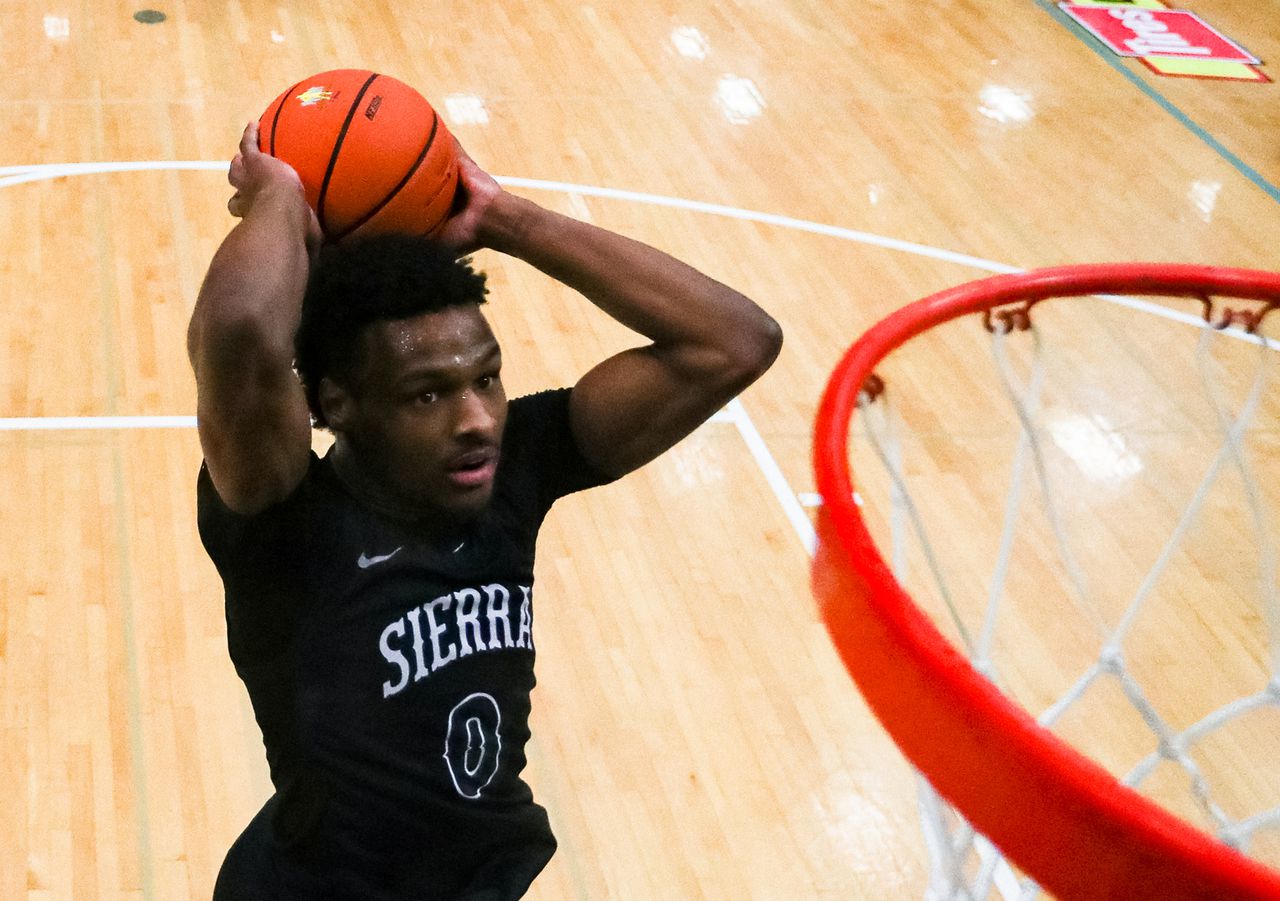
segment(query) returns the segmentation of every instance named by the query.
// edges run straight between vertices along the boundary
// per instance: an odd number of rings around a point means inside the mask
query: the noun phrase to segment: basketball
[[[356,233],[399,232],[430,236],[450,213],[458,180],[458,163],[452,136],[430,103],[412,87],[389,76],[362,69],[340,69],[323,72],[298,82],[276,98],[260,117],[259,149],[290,164],[297,171],[326,238],[336,241]]]

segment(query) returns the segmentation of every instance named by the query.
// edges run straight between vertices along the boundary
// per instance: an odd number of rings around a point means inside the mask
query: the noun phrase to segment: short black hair
[[[485,275],[474,270],[469,259],[457,259],[451,250],[425,237],[388,233],[323,245],[313,265],[304,296],[300,324],[295,337],[295,366],[316,426],[329,428],[319,404],[319,384],[326,375],[349,372],[354,360],[359,336],[363,328],[377,321],[402,319],[459,305],[484,303],[487,292]]]

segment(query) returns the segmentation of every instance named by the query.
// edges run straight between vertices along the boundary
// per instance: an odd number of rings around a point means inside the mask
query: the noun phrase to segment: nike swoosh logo
[[[397,548],[388,554],[369,557],[362,552],[356,564],[362,569],[366,569],[370,567],[384,562],[395,556],[402,548],[402,546]]]

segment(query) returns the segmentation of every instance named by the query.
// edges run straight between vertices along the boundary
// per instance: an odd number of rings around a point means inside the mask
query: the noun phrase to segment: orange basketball
[[[294,166],[303,183],[307,197],[327,238],[335,241],[355,233],[400,232],[425,235],[434,232],[449,215],[458,181],[458,163],[452,136],[429,102],[413,88],[396,79],[367,70],[342,69],[323,72],[299,82],[274,100],[260,118],[260,149]]]

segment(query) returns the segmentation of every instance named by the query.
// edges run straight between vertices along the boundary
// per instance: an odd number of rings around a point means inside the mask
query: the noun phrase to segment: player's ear
[[[353,411],[354,399],[347,389],[329,377],[323,376],[318,387],[318,400],[326,422],[334,431],[342,431],[349,426]]]

